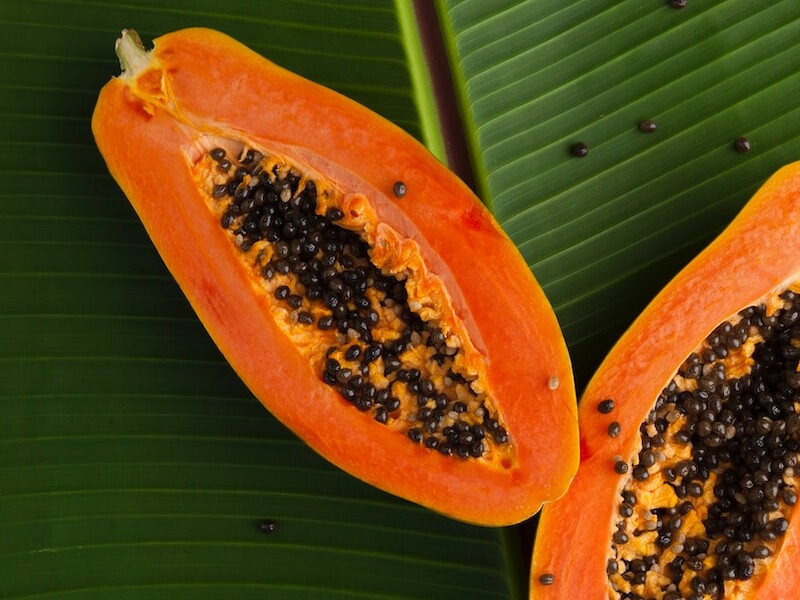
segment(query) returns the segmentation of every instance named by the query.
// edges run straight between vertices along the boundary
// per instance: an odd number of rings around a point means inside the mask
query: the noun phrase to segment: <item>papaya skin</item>
[[[614,471],[615,456],[629,462],[638,440],[640,423],[645,421],[661,390],[668,384],[688,355],[720,324],[747,307],[755,305],[800,279],[800,161],[781,168],[761,187],[728,227],[660,292],[616,344],[588,384],[579,407],[581,458],[580,469],[566,496],[542,510],[532,558],[530,597],[537,599],[571,598],[579,591],[581,599],[605,599],[611,597],[606,565],[624,477]],[[800,545],[800,517],[795,509],[789,515],[789,526],[769,567],[748,598],[788,598],[800,595],[800,576],[794,566]],[[608,415],[597,411],[598,402],[611,398],[616,408]],[[609,437],[607,427],[613,421],[620,422],[621,434],[615,438]],[[554,574],[554,584],[543,586],[538,579],[544,573]]]
[[[134,207],[161,256],[220,350],[253,393],[275,416],[324,457],[365,482],[457,519],[487,526],[509,525],[527,519],[545,502],[563,495],[578,466],[577,412],[570,362],[562,335],[550,305],[515,247],[471,191],[408,134],[355,102],[278,67],[226,35],[207,29],[186,29],[157,38],[149,59],[111,80],[101,91],[91,122],[95,138],[110,171]],[[258,296],[227,235],[205,205],[205,198],[187,167],[186,148],[191,149],[200,135],[242,139],[312,170],[338,189],[365,196],[381,220],[418,244],[429,271],[441,278],[475,348],[485,357],[489,384],[510,432],[513,460],[499,469],[426,450],[359,413],[321,379],[277,325],[263,298]],[[396,181],[406,184],[406,194],[399,200],[392,192]]]

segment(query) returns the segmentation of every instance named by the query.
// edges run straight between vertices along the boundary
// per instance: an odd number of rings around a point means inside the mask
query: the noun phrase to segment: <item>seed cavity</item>
[[[659,600],[745,598],[755,586],[780,548],[797,497],[797,470],[800,430],[800,284],[771,295],[763,304],[749,307],[719,325],[685,361],[669,384],[662,390],[646,420],[639,427],[640,438],[637,451],[629,461],[615,462],[616,473],[627,471],[618,504],[619,519],[612,534],[607,572],[614,598],[630,600],[654,598]]]
[[[364,416],[405,436],[409,443],[445,456],[492,462],[500,468],[510,468],[510,436],[488,390],[485,361],[475,348],[451,305],[442,281],[427,270],[418,245],[380,221],[364,195],[343,193],[328,181],[312,172],[256,147],[231,140],[216,140],[195,162],[195,178],[207,196],[207,204],[227,233],[280,326],[320,375],[321,380]],[[406,194],[405,183],[397,181],[392,190],[399,199]]]

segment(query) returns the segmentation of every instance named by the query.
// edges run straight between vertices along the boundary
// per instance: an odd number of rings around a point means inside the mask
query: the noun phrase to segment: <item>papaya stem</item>
[[[134,29],[123,29],[115,44],[115,51],[119,59],[121,68],[124,74],[134,76],[143,71],[150,62],[149,53],[145,48],[139,35]]]

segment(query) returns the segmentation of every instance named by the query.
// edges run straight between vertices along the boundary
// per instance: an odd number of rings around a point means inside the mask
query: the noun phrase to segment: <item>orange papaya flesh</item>
[[[582,457],[578,473],[567,495],[542,511],[532,561],[531,598],[568,598],[578,589],[582,598],[656,599],[787,598],[800,595],[800,577],[793,567],[800,539],[800,517],[796,508],[800,470],[800,259],[800,162],[779,170],[750,201],[731,225],[659,294],[614,347],[587,387],[579,409]]]
[[[130,32],[119,41],[124,71],[102,89],[91,123],[97,143],[110,170],[139,215],[160,254],[223,354],[262,403],[320,454],[364,481],[453,517],[486,526],[518,523],[564,492],[578,466],[577,413],[568,353],[551,307],[515,247],[472,193],[410,136],[358,104],[272,64],[222,33],[192,28],[156,38],[153,51],[145,51]]]
[[[221,146],[212,149],[196,164],[199,183],[208,190],[209,210],[220,219],[257,286],[263,290],[279,325],[326,383],[376,421],[441,454],[486,461],[501,469],[512,461],[504,421],[486,385],[486,366],[451,308],[440,279],[426,272],[419,249],[378,221],[363,197],[344,198],[322,182],[302,176],[283,161],[246,147],[230,154]]]

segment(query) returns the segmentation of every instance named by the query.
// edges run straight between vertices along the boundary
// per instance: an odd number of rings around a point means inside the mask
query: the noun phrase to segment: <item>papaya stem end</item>
[[[143,71],[150,61],[149,53],[145,48],[139,35],[134,29],[123,29],[120,37],[116,40],[115,47],[115,51],[119,59],[122,72],[125,75],[134,76]]]

